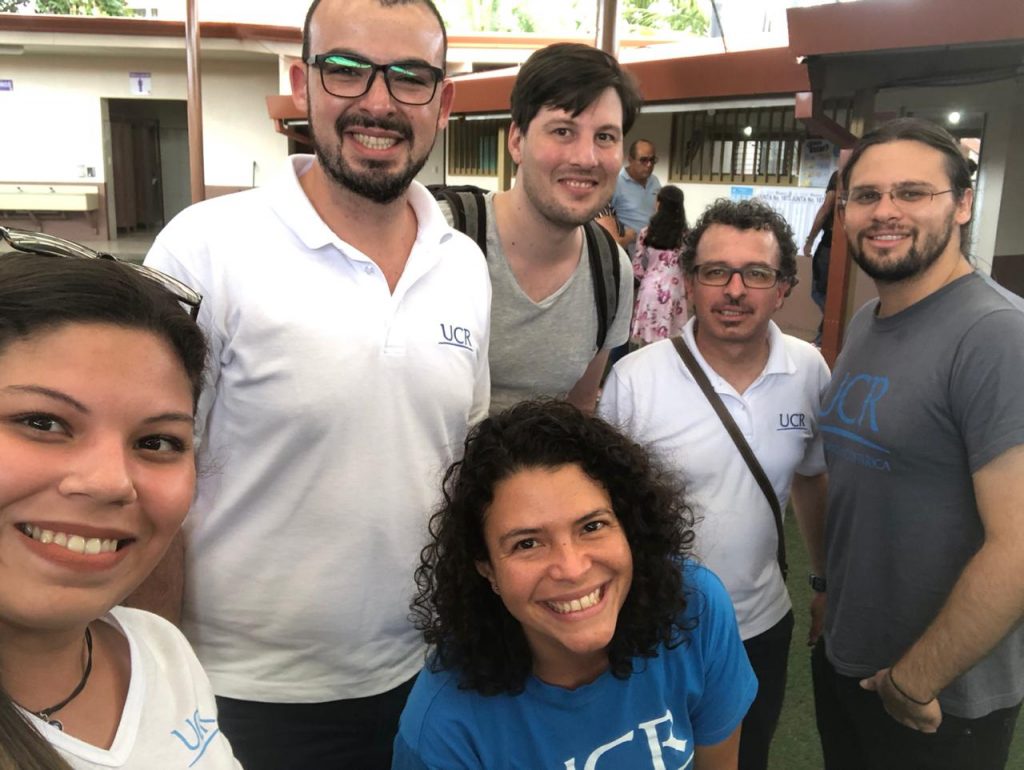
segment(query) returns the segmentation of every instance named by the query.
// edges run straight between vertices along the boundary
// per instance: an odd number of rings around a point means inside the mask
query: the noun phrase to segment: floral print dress
[[[644,245],[648,228],[644,228],[638,236],[633,259],[633,271],[640,284],[637,294],[631,332],[632,338],[648,343],[677,335],[687,321],[687,310],[682,269],[679,261],[681,249],[656,249]],[[643,267],[643,256],[647,254],[647,268]]]

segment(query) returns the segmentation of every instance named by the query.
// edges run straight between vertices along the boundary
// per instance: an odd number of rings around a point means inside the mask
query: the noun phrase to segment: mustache
[[[335,121],[335,129],[339,136],[347,129],[354,128],[374,128],[393,132],[398,134],[407,141],[411,141],[413,133],[411,123],[398,115],[376,118],[365,115],[353,114],[343,114]]]

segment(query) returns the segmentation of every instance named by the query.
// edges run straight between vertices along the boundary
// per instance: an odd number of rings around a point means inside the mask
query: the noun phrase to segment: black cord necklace
[[[93,657],[93,644],[91,630],[87,627],[85,631],[86,661],[83,674],[79,682],[70,695],[55,705],[32,713],[45,722],[63,731],[63,725],[59,720],[52,718],[52,715],[61,710],[80,694],[86,685],[91,673]]]

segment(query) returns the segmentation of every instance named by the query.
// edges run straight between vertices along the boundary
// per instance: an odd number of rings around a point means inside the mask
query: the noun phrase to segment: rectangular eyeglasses
[[[756,289],[767,289],[775,286],[781,275],[781,271],[772,267],[761,265],[747,265],[742,268],[733,268],[720,264],[706,263],[695,266],[693,270],[696,276],[697,281],[704,285],[718,287],[725,286],[729,284],[734,274],[739,274],[743,283],[747,288]],[[795,275],[790,281],[794,287],[797,282]]]
[[[306,63],[319,69],[324,90],[335,97],[356,98],[368,93],[378,72],[382,73],[389,93],[396,101],[410,105],[425,105],[433,99],[439,82],[443,79],[445,74],[443,70],[424,62],[412,60],[378,64],[348,53],[325,53],[310,57]]]

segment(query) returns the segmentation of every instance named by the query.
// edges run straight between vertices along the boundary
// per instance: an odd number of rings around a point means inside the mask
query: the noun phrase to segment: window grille
[[[493,118],[474,120],[476,119],[452,119],[448,127],[448,174],[460,176],[493,176],[498,173],[499,143],[502,128],[506,128],[510,123],[509,119]]]
[[[794,186],[798,184],[803,142],[809,138],[802,124],[795,119],[792,105],[771,107],[692,111],[675,113],[672,120],[671,157],[669,179],[673,182],[736,183]],[[849,102],[825,103],[825,114],[843,126],[849,127],[852,109]]]

